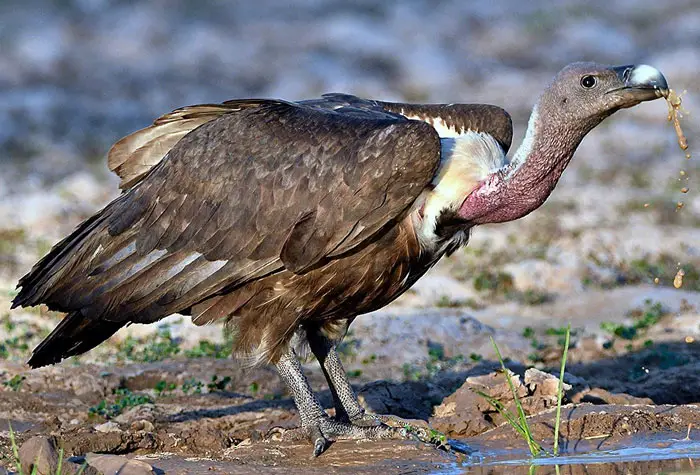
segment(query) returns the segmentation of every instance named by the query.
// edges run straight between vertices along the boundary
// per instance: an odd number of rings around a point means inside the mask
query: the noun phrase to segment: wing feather
[[[507,154],[512,142],[512,121],[510,115],[503,109],[497,106],[486,104],[414,104],[390,102],[363,99],[347,94],[332,93],[323,95],[321,99],[306,101],[304,103],[316,108],[337,111],[355,115],[385,114],[388,118],[398,116],[426,122],[437,128],[444,129],[447,133],[459,135],[467,131],[484,132],[494,137]]]
[[[255,279],[286,269],[301,274],[373,238],[386,226],[392,226],[404,214],[433,177],[439,163],[440,141],[434,129],[425,123],[389,116],[346,115],[277,101],[242,101],[226,105],[236,113],[223,113],[185,135],[149,173],[59,245],[22,281],[22,288],[14,303],[25,305],[43,303],[61,310],[78,310],[86,317],[115,321],[150,322],[227,293]],[[213,303],[201,322],[220,315],[226,301]],[[187,120],[184,111],[162,120],[156,127]],[[221,112],[212,105],[198,111],[204,117]]]
[[[183,137],[200,126],[223,115],[240,110],[236,105],[228,104],[203,104],[205,105],[188,106],[175,110],[156,119],[152,125],[128,135],[114,144],[108,153],[107,161],[109,169],[117,174],[121,179],[119,187],[123,189],[128,189],[143,178],[172,148]]]

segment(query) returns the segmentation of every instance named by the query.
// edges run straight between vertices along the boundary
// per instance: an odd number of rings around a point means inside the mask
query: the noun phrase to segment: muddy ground
[[[609,454],[611,464],[566,465],[558,473],[649,473],[693,470],[699,437],[700,369],[700,171],[697,160],[699,137],[700,3],[692,0],[615,2],[596,0],[466,2],[462,0],[388,2],[320,0],[242,2],[124,2],[116,0],[6,0],[0,6],[0,166],[0,465],[14,469],[8,428],[11,423],[20,445],[36,436],[53,436],[71,457],[100,452],[139,459],[165,473],[531,473],[525,461],[521,467],[485,465],[526,456],[526,446],[474,389],[485,391],[513,408],[490,340],[492,336],[522,383],[518,387],[537,437],[548,451],[552,445],[553,382],[531,368],[558,374],[565,326],[572,324],[562,447],[570,453]],[[50,368],[31,371],[24,364],[33,348],[62,318],[41,308],[9,310],[17,280],[56,242],[119,194],[116,178],[106,170],[104,155],[114,141],[179,106],[245,97],[274,97],[297,100],[336,90],[389,101],[494,103],[507,109],[514,119],[514,148],[520,143],[534,100],[560,67],[581,59],[614,64],[645,63],[661,69],[674,89],[683,91],[684,125],[692,156],[686,159],[666,118],[666,105],[660,100],[614,114],[586,137],[546,205],[518,222],[474,228],[468,247],[445,259],[393,305],[355,320],[341,350],[346,369],[367,410],[421,420],[470,446],[475,451],[464,458],[414,441],[340,442],[314,461],[306,444],[277,438],[299,422],[289,395],[271,368],[244,371],[230,356],[230,342],[218,326],[195,327],[180,315],[167,318],[160,326],[130,326],[93,351]],[[327,408],[331,401],[314,360],[304,366]],[[614,450],[644,446],[646,465],[636,465]],[[685,273],[680,289],[673,285],[680,269]],[[676,461],[656,460],[676,453]],[[535,473],[555,473],[549,465]]]
[[[12,424],[19,445],[37,435],[55,436],[67,455],[84,455],[88,453],[127,454],[168,473],[274,473],[297,470],[306,473],[430,473],[485,458],[493,462],[508,453],[526,457],[526,445],[509,425],[474,389],[482,390],[515,410],[503,372],[495,372],[496,363],[456,364],[451,369],[413,381],[391,382],[382,380],[356,385],[361,401],[370,412],[393,414],[409,420],[427,420],[431,427],[468,445],[473,453],[464,456],[416,441],[404,440],[374,442],[346,441],[335,443],[327,453],[312,461],[310,447],[305,441],[290,440],[285,430],[298,426],[299,420],[291,400],[271,368],[241,370],[231,359],[177,359],[145,364],[128,364],[112,367],[68,364],[27,372],[19,365],[4,364],[6,369],[24,378],[17,389],[0,392],[0,414],[4,431]],[[661,344],[628,356],[571,366],[567,376],[569,386],[562,419],[561,446],[566,453],[611,450],[644,441],[662,444],[674,439],[700,438],[700,409],[697,392],[700,363],[700,343]],[[535,439],[550,450],[553,440],[553,408],[556,404],[556,378],[536,369],[513,365],[514,381],[527,415],[537,415],[530,423]],[[327,408],[332,404],[319,372],[309,365],[311,379]],[[2,433],[0,452],[6,463],[12,464],[7,431]],[[661,372],[662,353],[684,362]],[[635,376],[639,367],[650,372]],[[198,388],[185,382],[202,381]]]

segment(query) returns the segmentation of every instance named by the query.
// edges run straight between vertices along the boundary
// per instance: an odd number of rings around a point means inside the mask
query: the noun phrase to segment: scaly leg
[[[464,448],[460,448],[454,440],[448,445],[445,435],[423,424],[417,425],[413,422],[406,421],[396,416],[367,413],[360,404],[350,384],[336,349],[337,342],[323,334],[319,329],[308,329],[307,338],[311,349],[318,360],[329,385],[333,397],[337,421],[348,422],[357,427],[370,428],[402,428],[406,434],[418,440],[443,448],[448,448],[452,445],[452,449],[458,452],[465,452]]]
[[[309,330],[306,336],[312,351],[319,363],[328,383],[333,398],[337,421],[351,422],[356,425],[369,427],[382,425],[381,420],[374,415],[366,413],[364,408],[360,404],[355,393],[350,384],[343,366],[336,349],[337,343],[324,335],[318,330]]]
[[[299,411],[302,427],[306,432],[314,446],[313,456],[318,456],[330,445],[330,441],[338,438],[361,439],[380,439],[397,437],[400,433],[396,429],[386,426],[364,427],[332,419],[324,411],[312,391],[294,351],[291,349],[279,359],[276,365],[278,372],[291,391],[296,405]]]

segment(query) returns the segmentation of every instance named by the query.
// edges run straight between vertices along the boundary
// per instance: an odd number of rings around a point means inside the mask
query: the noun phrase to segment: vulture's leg
[[[415,425],[415,421],[408,421],[392,415],[382,415],[367,413],[360,404],[348,380],[336,348],[340,338],[335,339],[327,336],[319,329],[307,329],[307,339],[311,349],[318,360],[329,385],[333,397],[336,414],[335,421],[348,423],[359,428],[375,429],[403,428],[411,438],[442,448],[449,448],[444,435],[426,425]],[[458,452],[464,452],[463,448],[455,448],[451,449]]]
[[[326,336],[318,329],[307,331],[307,339],[311,349],[319,363],[328,383],[333,398],[336,414],[335,419],[339,421],[350,422],[356,425],[369,427],[379,426],[383,423],[374,415],[366,413],[364,408],[360,404],[355,393],[350,384],[343,366],[336,349],[338,342]]]
[[[296,405],[299,411],[302,427],[310,438],[314,446],[314,456],[320,455],[329,445],[329,441],[338,438],[363,439],[370,439],[393,438],[400,434],[398,430],[387,426],[361,427],[347,422],[337,421],[328,417],[316,398],[303,372],[300,364],[293,350],[289,349],[279,360],[276,365],[278,372],[291,391]]]

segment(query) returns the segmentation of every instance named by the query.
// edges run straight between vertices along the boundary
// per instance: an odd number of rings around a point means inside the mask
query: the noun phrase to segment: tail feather
[[[34,350],[28,363],[32,368],[36,368],[56,363],[66,358],[86,352],[95,347],[107,339],[123,326],[127,322],[113,322],[100,319],[93,319],[85,317],[79,310],[68,314],[52,332],[49,336],[42,341]]]
[[[17,287],[21,287],[19,294],[14,298],[11,308],[22,306],[32,306],[41,303],[47,291],[51,288],[51,284],[58,272],[65,274],[71,266],[66,266],[67,261],[71,258],[72,254],[97,227],[104,221],[104,211],[81,223],[77,229],[67,237],[54,246],[49,253],[36,263],[30,272],[19,280]],[[70,264],[74,266],[81,261],[74,258]]]

